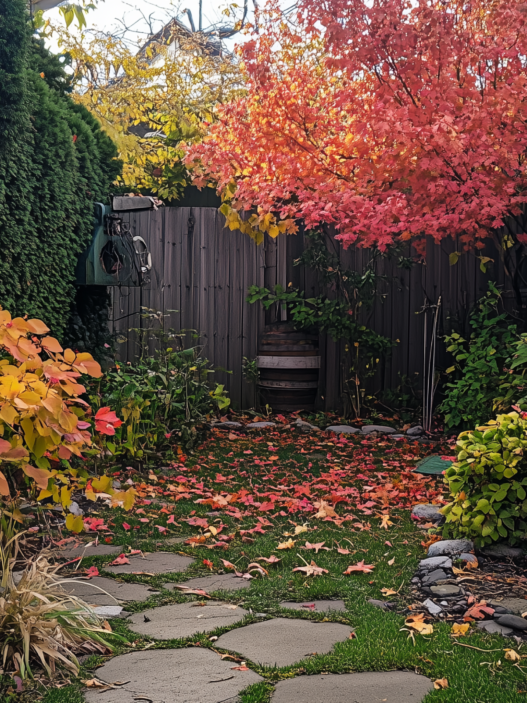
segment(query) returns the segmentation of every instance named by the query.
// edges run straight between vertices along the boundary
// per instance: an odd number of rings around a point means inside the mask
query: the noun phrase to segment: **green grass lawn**
[[[122,580],[151,584],[162,591],[144,603],[134,603],[126,609],[137,612],[159,605],[200,599],[196,596],[186,596],[163,589],[163,583],[225,571],[221,558],[230,561],[242,572],[259,557],[277,556],[282,561],[271,565],[261,562],[270,575],[253,578],[250,589],[231,593],[221,592],[212,595],[260,614],[341,622],[355,628],[356,638],[337,644],[331,654],[310,657],[291,667],[270,668],[248,663],[266,681],[249,687],[241,696],[243,703],[263,703],[270,700],[274,681],[300,674],[337,673],[407,669],[435,679],[448,679],[449,688],[430,692],[425,703],[517,703],[527,700],[526,668],[505,660],[505,649],[510,647],[527,656],[527,647],[518,647],[513,640],[481,633],[474,624],[464,638],[451,637],[451,623],[434,624],[433,635],[411,638],[405,629],[405,609],[413,603],[408,586],[420,559],[427,555],[422,542],[427,536],[412,523],[407,504],[437,497],[442,484],[428,478],[420,495],[418,483],[414,497],[409,480],[399,481],[402,469],[406,471],[424,454],[422,447],[384,442],[356,439],[344,444],[275,433],[270,437],[229,441],[224,437],[209,440],[194,457],[186,459],[184,472],[177,468],[137,487],[152,504],[139,506],[144,513],[100,510],[99,516],[110,522],[114,543],[150,551],[172,551],[196,557],[195,563],[183,574],[153,577],[123,574]],[[320,500],[337,486],[360,487],[360,496],[350,493],[335,504],[336,519],[315,518],[312,511],[246,509],[241,517],[229,517],[221,507],[210,517],[211,505],[198,504],[199,492],[213,486],[213,492],[247,491],[253,495],[275,491],[276,495],[291,494],[291,487],[309,484],[310,500]],[[233,627],[185,639],[158,642],[129,631],[125,620],[112,620],[114,630],[129,639],[130,646],[118,645],[115,653],[150,648],[176,648],[199,642],[201,647],[215,647],[210,638]],[[164,544],[168,537],[204,534],[208,530],[183,522],[192,514],[233,537],[226,549]],[[93,656],[86,664],[78,682],[64,688],[49,690],[44,697],[45,703],[82,703],[80,680],[94,676],[92,667],[105,659]],[[175,525],[168,522],[168,514],[160,512],[160,501],[173,506],[172,497],[159,495],[181,475],[195,479],[196,493],[175,502]],[[285,600],[305,603],[332,598],[344,599],[347,611],[329,614],[280,609],[279,603]],[[292,570],[312,560],[329,573],[311,578]],[[375,566],[372,573],[343,574],[347,567],[362,560]],[[369,598],[395,602],[396,612],[385,612],[367,603]],[[103,576],[105,559],[85,559],[82,567],[96,565]],[[302,548],[306,542],[323,544],[330,549],[316,552]],[[392,497],[381,488],[395,481],[400,496]],[[263,518],[262,532],[240,535],[256,526],[259,517]],[[371,485],[375,506],[363,507]],[[262,620],[249,614],[237,627]],[[294,547],[279,550],[277,545],[292,538]],[[388,529],[382,529],[382,515],[390,515]],[[382,588],[397,590],[397,594],[385,598]],[[352,514],[356,517],[339,523],[339,517]],[[169,528],[167,534],[160,534],[155,525]],[[205,544],[214,544],[217,538],[212,535]],[[338,553],[337,548],[349,550],[349,554]],[[296,528],[308,528],[295,536]],[[131,527],[125,531],[123,521]]]

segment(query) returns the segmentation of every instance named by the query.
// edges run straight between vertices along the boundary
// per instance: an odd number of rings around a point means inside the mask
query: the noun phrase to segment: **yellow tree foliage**
[[[180,143],[200,141],[209,124],[215,120],[214,109],[216,105],[239,97],[243,92],[244,76],[236,59],[222,50],[220,44],[198,32],[187,32],[174,22],[139,50],[122,39],[100,33],[73,32],[63,25],[50,28],[58,37],[60,46],[71,58],[75,87],[74,98],[85,106],[101,123],[103,128],[117,144],[124,166],[121,184],[132,190],[146,189],[165,199],[177,199],[187,182],[187,171],[182,163],[183,153]],[[141,133],[150,133],[146,138]]]
[[[89,353],[76,353],[70,349],[64,350],[55,338],[48,336],[49,329],[42,321],[35,319],[12,318],[9,312],[0,308],[0,401],[0,496],[5,498],[11,495],[10,478],[20,469],[40,490],[39,500],[50,496],[66,508],[70,505],[72,485],[87,486],[86,474],[71,467],[69,461],[72,456],[82,457],[82,452],[92,447],[91,422],[87,421],[92,409],[81,397],[87,390],[77,381],[83,374],[96,378],[102,377],[101,367]],[[95,430],[107,435],[122,422],[105,408],[95,416]],[[102,492],[112,494],[110,478],[104,477],[89,484],[89,493]],[[114,494],[111,501],[130,508],[134,495]]]

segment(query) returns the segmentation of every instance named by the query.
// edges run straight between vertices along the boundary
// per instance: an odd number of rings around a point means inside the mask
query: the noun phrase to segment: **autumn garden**
[[[275,0],[226,5],[222,22],[208,27],[195,7],[172,6],[167,20],[150,26],[143,36],[91,29],[90,14],[111,1],[0,0],[0,703],[345,703],[440,703],[520,703],[527,694],[527,8],[521,0],[299,0],[293,7]],[[183,309],[194,294],[169,272],[173,261],[210,279],[219,297],[225,270],[245,272],[224,303],[183,325],[171,324],[175,310],[152,306],[153,292],[177,287]],[[162,277],[153,253],[160,230],[171,252]],[[221,222],[213,266],[206,263],[212,235],[203,222]],[[229,368],[219,358],[223,338],[237,354]],[[185,231],[170,241],[169,225],[181,216]],[[200,226],[200,247],[179,251]],[[251,260],[276,278],[248,274]],[[127,297],[136,305],[137,328],[129,320]],[[259,352],[244,354],[250,336]]]

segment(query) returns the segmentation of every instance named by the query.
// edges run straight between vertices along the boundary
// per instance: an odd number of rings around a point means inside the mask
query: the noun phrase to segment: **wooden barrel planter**
[[[318,385],[320,362],[318,351],[318,336],[301,331],[296,331],[291,322],[279,322],[266,327],[259,343],[258,366],[260,375],[259,388],[262,402],[269,405],[274,411],[296,411],[301,410],[314,411]]]

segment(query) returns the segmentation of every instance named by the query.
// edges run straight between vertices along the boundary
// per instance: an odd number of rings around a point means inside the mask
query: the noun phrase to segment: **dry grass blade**
[[[39,661],[50,677],[55,672],[58,665],[62,665],[74,673],[78,672],[79,666],[76,656],[79,652],[87,653],[104,652],[112,648],[107,639],[109,634],[102,621],[90,607],[77,597],[67,594],[61,587],[61,581],[57,576],[58,567],[50,564],[43,555],[32,561],[16,584],[8,566],[8,575],[2,575],[6,585],[0,591],[0,666],[6,671],[17,671],[24,678],[32,675],[31,661]],[[5,554],[0,554],[3,566]]]

